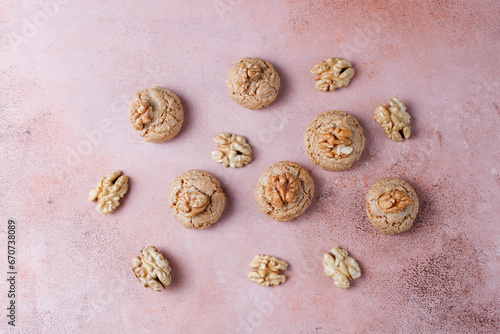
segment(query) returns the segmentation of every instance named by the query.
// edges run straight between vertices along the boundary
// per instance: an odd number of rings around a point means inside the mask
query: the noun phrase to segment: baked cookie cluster
[[[341,171],[351,168],[360,158],[366,145],[363,129],[355,117],[341,110],[329,110],[315,117],[305,131],[304,144],[307,154],[314,164],[328,171]],[[314,200],[315,184],[309,171],[295,162],[281,161],[265,169],[259,178],[254,193],[255,200],[261,212],[277,222],[288,222],[304,214]],[[168,187],[166,198],[174,217],[187,229],[205,229],[217,222],[223,214],[227,199],[220,182],[215,176],[203,170],[193,169],[175,177]],[[146,141],[156,143],[172,140],[181,130],[184,120],[184,111],[179,97],[168,89],[157,86],[139,92],[131,99],[128,113],[132,127]],[[408,183],[397,177],[390,177],[373,184],[366,195],[366,213],[373,226],[384,234],[391,235],[407,231],[412,225],[418,212],[419,204],[416,192]],[[280,87],[280,78],[273,65],[263,59],[245,57],[234,64],[229,70],[226,81],[230,96],[236,103],[250,110],[262,109],[269,106],[277,97]],[[143,247],[140,255],[132,258],[132,270],[139,281],[146,287],[160,292],[171,284],[171,269],[168,261],[155,246]],[[212,137],[218,148],[211,152],[212,159],[224,167],[241,168],[253,161],[252,148],[244,136],[221,132]],[[386,136],[399,143],[411,135],[410,117],[403,102],[395,97],[385,104],[375,107],[374,121],[381,125]],[[329,58],[315,65],[310,71],[316,75],[315,86],[322,93],[348,86],[356,73],[350,61],[340,58]],[[323,258],[324,273],[334,280],[334,285],[342,289],[350,287],[351,281],[361,276],[360,264],[347,251],[335,245]],[[116,209],[127,192],[129,179],[119,171],[115,171],[102,179],[89,194],[89,201],[97,200],[97,209],[104,215]],[[273,256],[257,254],[248,267],[254,269],[247,276],[262,287],[283,284],[287,280],[283,273],[288,267],[288,263]]]

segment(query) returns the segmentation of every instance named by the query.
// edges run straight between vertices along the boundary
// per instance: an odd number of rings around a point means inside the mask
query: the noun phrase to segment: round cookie
[[[286,161],[280,162],[266,169],[259,179],[258,184],[255,190],[254,194],[256,201],[262,212],[266,214],[277,221],[286,222],[302,214],[309,206],[314,195],[315,186],[313,180],[308,171],[298,164],[292,162]]]
[[[304,138],[305,147],[309,156],[313,162],[325,170],[334,171],[344,170],[350,168],[353,163],[358,160],[365,146],[365,140],[362,128],[354,117],[344,112],[335,110],[333,111],[328,111],[316,117],[306,131]]]
[[[418,198],[416,192],[407,182],[395,177],[391,177],[379,181],[371,186],[366,196],[367,203],[366,210],[369,219],[376,228],[381,232],[385,234],[392,235],[406,231],[411,227],[418,212],[419,204]]]
[[[226,202],[226,197],[221,187],[220,183],[213,175],[201,170],[190,170],[174,179],[170,185],[168,191],[168,201],[176,218],[187,228],[203,229],[208,227],[217,221],[220,217],[224,209]]]
[[[179,132],[182,126],[184,119],[184,111],[179,97],[174,93],[162,87],[157,86],[142,91],[136,94],[130,102],[129,113],[130,120],[135,130],[148,142],[162,142],[167,141],[175,137]]]
[[[226,82],[229,89],[230,95],[234,101],[246,108],[251,110],[260,109],[268,106],[276,99],[280,85],[280,77],[272,65],[267,61],[257,58],[251,58],[245,57],[233,65],[229,71]]]

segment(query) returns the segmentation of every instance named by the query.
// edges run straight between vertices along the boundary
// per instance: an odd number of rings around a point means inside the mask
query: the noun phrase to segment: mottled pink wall
[[[17,220],[18,315],[16,333],[238,333],[249,329],[257,333],[491,333],[500,332],[499,160],[499,1],[267,1],[213,0],[204,2],[172,1],[5,1],[0,4],[0,94],[1,208],[0,251],[5,252],[8,217]],[[365,130],[366,147],[361,160],[346,172],[327,172],[310,162],[302,144],[304,130],[317,114],[336,108],[355,115]],[[303,216],[288,223],[277,223],[260,213],[252,194],[261,171],[280,160],[293,160],[310,170],[318,188],[313,203]],[[220,221],[205,231],[186,230],[171,214],[166,197],[167,186],[174,177],[191,168],[205,169],[219,178],[230,201]],[[162,144],[147,143],[135,133],[126,116],[128,101],[136,91],[154,85],[163,85],[180,95],[187,115],[184,128],[176,139]],[[371,183],[388,176],[400,176],[412,184],[419,196],[422,208],[411,231],[397,236],[384,236],[372,227],[364,213],[364,196]],[[247,111],[230,100],[224,79],[231,64],[245,56],[261,57],[274,64],[283,81],[277,101],[262,111]],[[131,271],[129,259],[147,245],[156,245],[172,264],[173,284],[161,294],[142,287]],[[129,193],[116,213],[102,217],[87,200],[88,192],[103,175],[120,168],[131,180]],[[211,160],[213,134],[223,131],[244,135],[255,149],[254,162],[242,169],[225,169]],[[396,95],[405,102],[412,117],[412,138],[402,143],[391,142],[373,120],[374,107]],[[336,244],[346,248],[359,261],[364,274],[347,290],[339,290],[322,271],[322,254]],[[349,87],[327,94],[316,91],[310,67],[329,56],[349,58],[357,72]],[[248,264],[256,253],[272,254],[289,262],[286,284],[264,289],[247,278]],[[0,260],[0,332],[12,332],[5,322],[7,261]]]

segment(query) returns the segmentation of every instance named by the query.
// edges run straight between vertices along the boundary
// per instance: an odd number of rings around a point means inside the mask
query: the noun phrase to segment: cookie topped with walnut
[[[152,87],[136,94],[131,100],[129,110],[129,117],[133,127],[147,142],[162,142],[170,140],[178,134],[182,126],[184,119],[184,111],[179,97],[174,93],[162,87]]]
[[[333,111],[328,111],[316,117],[306,131],[304,138],[305,147],[309,156],[313,162],[325,170],[336,171],[342,170],[350,168],[353,163],[358,160],[365,146],[365,140],[362,128],[354,117],[344,112],[335,110]]]
[[[209,227],[219,219],[222,213],[226,203],[226,197],[221,188],[220,182],[212,175],[202,170],[191,170],[173,179],[169,187],[168,194],[168,202],[176,218],[187,228],[201,229]]]
[[[371,186],[366,196],[366,211],[369,219],[376,228],[382,233],[391,235],[407,231],[412,225],[418,212],[419,207],[419,203],[417,195],[415,191],[408,183],[397,177],[391,177],[379,181]]]
[[[246,108],[251,110],[260,109],[268,106],[276,99],[280,86],[280,78],[277,72],[272,65],[268,62],[259,58],[253,58],[245,57],[233,65],[229,71],[226,82],[228,87],[231,98],[236,102]]]
[[[277,221],[289,221],[305,212],[309,206],[314,195],[315,186],[312,178],[305,168],[295,163],[286,161],[280,162],[268,168],[261,176],[254,194],[256,201],[262,212],[266,214]]]

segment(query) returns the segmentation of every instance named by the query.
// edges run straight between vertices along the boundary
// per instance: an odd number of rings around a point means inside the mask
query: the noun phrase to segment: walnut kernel
[[[256,64],[255,65],[248,63],[245,64],[243,63],[239,65],[239,67],[238,72],[236,76],[236,82],[238,85],[241,91],[245,91],[248,87],[249,85],[249,81],[255,79],[261,74],[262,70],[260,66]]]
[[[361,271],[358,263],[352,257],[348,256],[348,252],[338,247],[333,247],[332,250],[333,256],[328,253],[325,253],[323,262],[324,270],[325,274],[333,279],[336,286],[340,288],[348,288],[350,284],[349,280],[359,278],[361,275]]]
[[[217,163],[222,163],[225,168],[229,166],[233,168],[238,167],[242,167],[252,161],[252,151],[250,145],[246,142],[246,138],[242,136],[227,134],[229,133],[218,133],[212,140],[218,144],[217,148],[218,150],[212,152],[212,157]]]
[[[207,206],[209,201],[206,195],[196,190],[189,190],[182,193],[178,196],[178,203],[177,208],[184,213],[184,216],[190,218],[195,216],[203,212]]]
[[[132,103],[132,107],[134,110],[130,117],[134,128],[139,130],[143,128],[144,124],[149,123],[152,119],[153,114],[152,111],[152,107],[147,100],[143,99],[138,99]]]
[[[378,204],[385,212],[390,213],[395,213],[404,211],[408,206],[414,205],[414,200],[410,197],[404,192],[399,190],[392,190],[391,192],[383,194],[378,200]]]
[[[107,214],[111,212],[115,209],[120,205],[119,200],[124,197],[124,196],[128,190],[128,177],[124,175],[120,176],[122,171],[115,171],[102,179],[90,193],[89,196],[89,201],[92,202],[97,199],[97,209],[103,214]]]
[[[395,141],[400,142],[410,137],[411,133],[410,120],[411,116],[406,111],[406,106],[396,97],[390,100],[390,107],[385,104],[378,106],[375,110],[375,121],[381,125],[389,138]]]
[[[253,271],[248,274],[249,278],[261,285],[266,286],[273,285],[277,285],[281,283],[284,283],[286,279],[285,275],[280,275],[279,272],[287,269],[288,265],[287,263],[274,257],[266,255],[256,255],[252,262],[250,263],[249,268],[259,269],[257,271]]]
[[[287,172],[277,175],[273,175],[268,182],[267,187],[267,195],[268,199],[273,205],[277,207],[281,207],[288,203],[294,203],[297,198],[298,183],[294,177]]]
[[[157,291],[163,291],[171,282],[171,269],[168,262],[155,246],[149,246],[142,249],[140,257],[134,256],[132,259],[132,268],[136,276],[143,285]]]
[[[352,135],[352,131],[350,129],[346,128],[331,127],[321,132],[318,136],[319,148],[321,152],[325,154],[326,157],[338,159],[347,157],[353,152],[353,148],[350,146],[352,143],[351,139]]]
[[[347,86],[354,75],[356,71],[352,68],[352,64],[347,60],[339,58],[328,58],[328,59],[315,65],[311,70],[312,73],[317,75],[315,87],[322,92],[326,92],[329,90],[334,91],[335,89]]]

